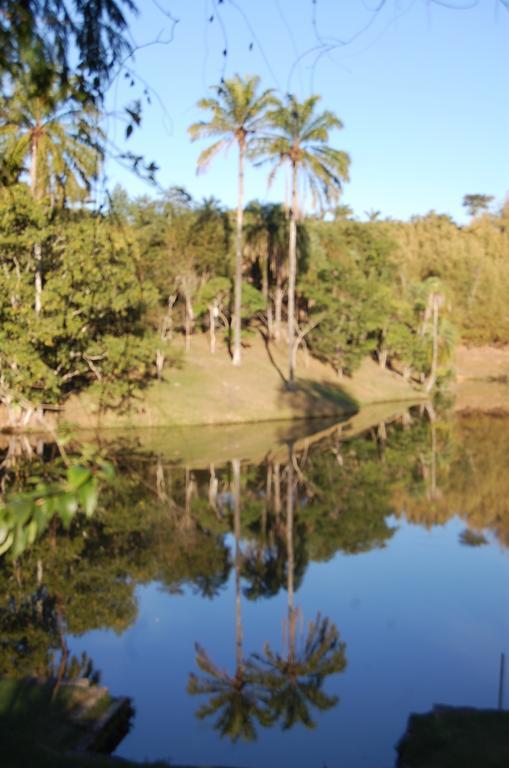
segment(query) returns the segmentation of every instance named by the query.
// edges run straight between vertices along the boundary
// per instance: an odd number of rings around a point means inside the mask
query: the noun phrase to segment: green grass
[[[209,354],[206,336],[195,336],[192,341],[190,353],[185,354],[182,367],[165,370],[164,379],[145,389],[124,414],[110,411],[98,416],[96,403],[91,394],[69,399],[62,418],[79,427],[145,427],[244,423],[277,420],[291,420],[321,417],[341,417],[357,411],[361,405],[419,399],[423,396],[395,374],[382,370],[372,360],[365,360],[352,378],[339,379],[333,369],[310,357],[299,354],[296,387],[291,391],[285,383],[286,351],[284,345],[266,345],[261,338],[254,337],[243,351],[242,366],[235,368],[225,348],[220,346],[214,355]]]

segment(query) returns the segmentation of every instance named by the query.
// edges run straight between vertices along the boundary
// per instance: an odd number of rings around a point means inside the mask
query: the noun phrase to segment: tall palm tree
[[[99,113],[89,104],[85,106],[67,97],[65,91],[55,85],[51,91],[42,96],[34,94],[26,78],[21,77],[10,96],[4,97],[0,103],[0,153],[6,166],[19,176],[24,172],[28,172],[32,197],[37,201],[49,195],[52,206],[82,199],[88,194],[92,181],[97,177],[102,151],[101,146],[103,135],[97,123]],[[36,265],[35,288],[35,312],[40,313],[42,297],[42,262],[41,243],[34,245],[34,254]]]
[[[315,112],[320,97],[315,95],[301,102],[292,95],[288,95],[285,100],[269,111],[271,134],[258,139],[255,152],[275,165],[269,177],[269,183],[281,166],[288,164],[291,170],[291,195],[289,241],[288,294],[288,379],[290,386],[294,382],[296,350],[295,335],[295,292],[297,268],[296,254],[297,240],[297,223],[299,216],[299,184],[308,184],[314,204],[323,209],[324,203],[331,204],[338,201],[343,181],[347,181],[350,160],[347,154],[329,146],[330,130],[342,128],[342,123],[332,111]]]
[[[208,121],[201,121],[190,126],[189,131],[192,139],[219,137],[216,141],[202,152],[198,159],[198,171],[204,171],[217,154],[234,144],[238,146],[238,185],[234,303],[233,346],[233,365],[241,365],[241,306],[242,284],[243,216],[244,181],[244,166],[246,157],[250,154],[255,136],[265,124],[267,111],[274,102],[271,90],[259,91],[260,77],[247,75],[244,79],[237,75],[214,88],[216,96],[202,99],[197,103],[199,107],[211,113]]]

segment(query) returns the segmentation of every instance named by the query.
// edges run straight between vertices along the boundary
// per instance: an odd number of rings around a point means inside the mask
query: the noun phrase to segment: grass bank
[[[455,398],[454,405],[455,410],[461,412],[489,412],[504,415],[509,413],[509,347],[484,345],[476,347],[461,345],[455,351],[454,362],[455,381],[451,388]]]
[[[264,421],[340,417],[354,413],[363,405],[378,403],[418,400],[424,395],[404,381],[397,375],[381,368],[366,358],[353,377],[339,379],[332,368],[302,353],[298,357],[298,376],[295,388],[289,391],[285,380],[286,350],[284,345],[265,344],[262,338],[253,336],[244,347],[242,366],[234,368],[225,346],[220,347],[215,355],[209,354],[207,336],[195,336],[192,341],[191,350],[183,355],[182,366],[165,371],[163,379],[151,385],[122,413],[110,409],[100,410],[100,395],[88,393],[68,400],[61,419],[79,427],[136,427],[233,424]]]

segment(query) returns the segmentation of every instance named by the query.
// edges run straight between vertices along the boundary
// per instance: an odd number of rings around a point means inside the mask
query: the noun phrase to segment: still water
[[[412,712],[428,712],[434,704],[497,707],[500,655],[509,652],[509,420],[500,418],[397,409],[363,414],[347,424],[283,427],[155,432],[115,442],[109,449],[118,469],[115,484],[103,492],[99,512],[51,541],[42,541],[23,557],[24,580],[5,563],[0,570],[3,594],[19,607],[18,623],[2,611],[1,673],[20,676],[42,671],[57,663],[63,639],[52,622],[26,610],[32,572],[42,560],[47,601],[57,606],[69,658],[91,664],[113,695],[129,695],[136,709],[130,732],[117,749],[117,755],[139,759],[165,758],[176,764],[277,768],[392,768],[396,762],[395,747]]]

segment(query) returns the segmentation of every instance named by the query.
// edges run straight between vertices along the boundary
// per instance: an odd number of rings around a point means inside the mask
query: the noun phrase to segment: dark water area
[[[114,483],[103,490],[93,519],[77,518],[68,531],[53,529],[13,564],[6,559],[0,564],[0,674],[9,677],[50,676],[64,666],[67,677],[97,674],[113,695],[131,696],[135,710],[130,731],[115,754],[136,759],[166,759],[177,764],[277,768],[391,768],[410,713],[428,711],[436,704],[494,708],[498,705],[500,656],[509,653],[509,419],[478,415],[462,416],[413,408],[369,424],[319,425],[318,436],[308,427],[264,445],[260,430],[245,434],[195,430],[186,443],[186,431],[181,432],[182,462],[172,436],[159,433],[157,442],[126,439],[109,448],[117,470]]]

